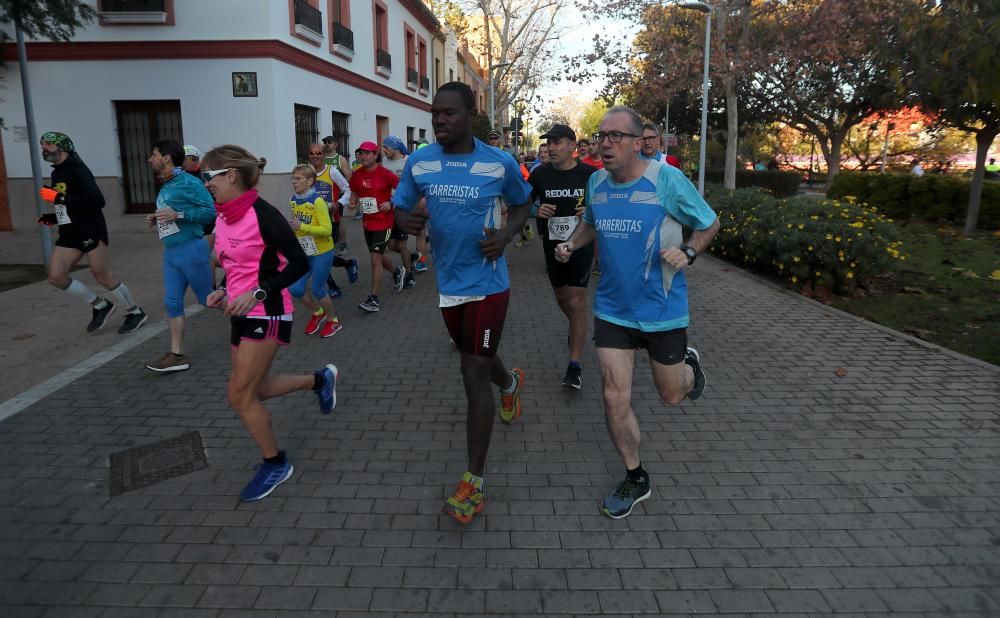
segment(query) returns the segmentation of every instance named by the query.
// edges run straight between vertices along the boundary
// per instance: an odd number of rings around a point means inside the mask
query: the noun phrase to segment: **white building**
[[[143,217],[128,216],[151,211],[157,189],[146,161],[153,140],[171,137],[204,150],[223,143],[238,143],[268,161],[260,191],[274,204],[284,203],[290,193],[290,170],[304,157],[309,144],[331,134],[338,138],[341,153],[350,153],[362,142],[396,134],[411,143],[422,137],[430,140],[431,42],[440,30],[438,22],[421,0],[92,0],[100,18],[77,32],[70,43],[28,42],[29,76],[39,134],[52,129],[68,134],[97,179],[108,201],[105,212],[111,230],[140,228]],[[38,145],[27,143],[20,75],[13,45],[6,45],[0,117],[3,121],[2,143],[8,181],[9,214],[15,230],[35,225],[29,149]]]

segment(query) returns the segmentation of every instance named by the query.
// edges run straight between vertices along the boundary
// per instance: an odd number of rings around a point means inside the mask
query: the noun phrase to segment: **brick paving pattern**
[[[165,352],[166,334],[147,342],[0,424],[0,450],[6,473],[0,482],[0,616],[201,617],[564,615],[642,614],[1000,616],[1000,372],[914,343],[783,293],[720,262],[702,258],[691,274],[693,318],[689,341],[700,349],[709,380],[704,398],[673,408],[660,404],[641,356],[633,396],[643,434],[642,457],[651,473],[655,494],[624,521],[600,516],[598,503],[624,473],[606,433],[592,348],[586,351],[583,392],[563,391],[566,328],[549,289],[537,242],[512,253],[512,302],[500,352],[507,363],[527,371],[523,420],[511,428],[497,424],[488,465],[486,511],[465,528],[438,511],[464,469],[464,396],[453,351],[437,309],[432,275],[421,275],[414,291],[383,293],[383,311],[370,317],[357,311],[367,273],[336,302],[346,329],[331,340],[304,337],[298,320],[292,346],[279,353],[276,370],[308,372],[332,360],[342,369],[337,411],[322,418],[311,394],[295,394],[269,403],[280,442],[297,466],[295,476],[260,503],[240,504],[236,498],[259,454],[224,400],[229,364],[228,323],[215,312],[204,311],[189,322],[190,372],[152,376],[141,364]],[[206,445],[209,469],[113,498],[107,497],[109,453],[197,429]]]

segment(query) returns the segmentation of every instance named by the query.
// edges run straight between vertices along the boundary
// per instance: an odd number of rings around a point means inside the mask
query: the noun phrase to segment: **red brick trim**
[[[171,45],[152,45],[147,41],[113,42],[32,42],[26,44],[29,61],[82,61],[105,60],[212,59],[257,58],[273,59],[410,106],[427,112],[431,111],[429,104],[405,93],[393,89],[384,83],[364,77],[281,41],[273,40],[227,40],[223,41],[170,41]],[[3,59],[17,61],[17,49],[15,43],[2,44]]]

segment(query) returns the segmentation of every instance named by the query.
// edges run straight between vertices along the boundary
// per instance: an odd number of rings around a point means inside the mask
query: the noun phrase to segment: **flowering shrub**
[[[891,219],[849,196],[842,201],[801,197],[779,200],[760,190],[739,190],[732,192],[717,189],[709,193],[707,199],[720,216],[721,230],[710,248],[714,255],[756,270],[775,274],[801,288],[817,289],[823,287],[840,294],[852,293],[859,284],[884,271],[891,261],[906,259]]]

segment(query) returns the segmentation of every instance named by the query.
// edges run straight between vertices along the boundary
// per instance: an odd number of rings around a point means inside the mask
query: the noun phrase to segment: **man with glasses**
[[[719,228],[718,217],[678,169],[658,162],[641,159],[643,125],[640,117],[628,106],[611,107],[601,122],[598,139],[605,168],[593,174],[588,181],[585,214],[570,239],[556,247],[555,258],[564,263],[597,236],[603,272],[595,294],[594,311],[595,319],[594,340],[602,375],[606,420],[610,435],[627,471],[625,480],[603,501],[602,513],[616,520],[628,516],[634,506],[651,495],[650,479],[639,456],[640,431],[630,398],[636,348],[647,349],[654,383],[661,400],[672,405],[700,397],[706,384],[697,350],[687,346],[688,309],[685,270],[693,264],[697,255],[706,249]],[[694,230],[685,243],[682,235],[685,224]]]
[[[660,140],[659,129],[654,123],[646,122],[642,128],[642,149],[640,153],[640,158],[665,162],[663,153],[659,150]]]

